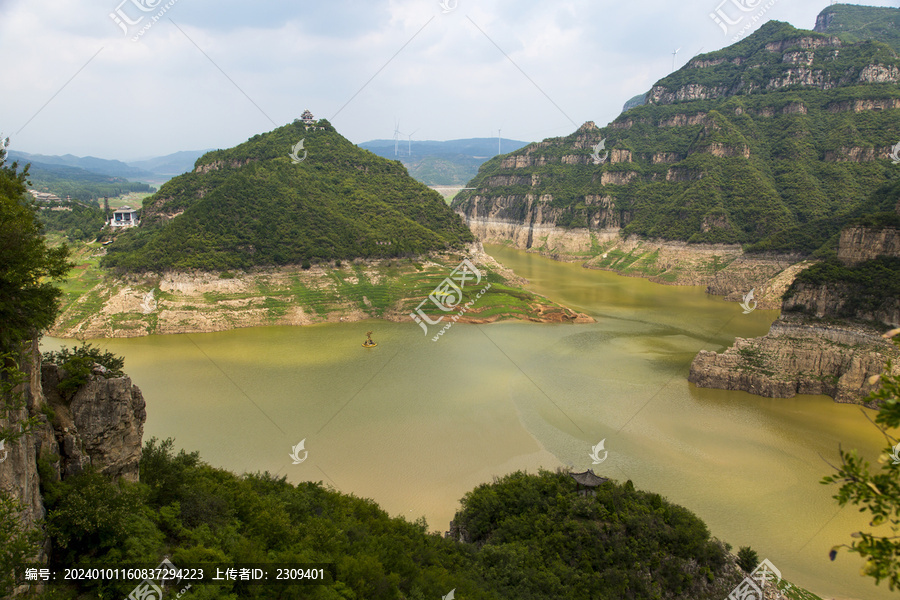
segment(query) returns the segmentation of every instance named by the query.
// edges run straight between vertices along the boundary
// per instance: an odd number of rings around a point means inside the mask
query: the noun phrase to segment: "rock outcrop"
[[[5,442],[5,459],[0,451],[0,489],[20,504],[22,526],[32,529],[46,514],[44,502],[41,496],[38,458],[47,459],[51,466],[51,477],[60,480],[80,472],[89,465],[111,476],[137,482],[144,422],[146,417],[145,404],[140,390],[126,377],[106,379],[98,372],[68,400],[62,397],[57,388],[61,372],[55,364],[40,365],[40,353],[36,340],[32,345],[28,380],[20,389],[24,404],[0,420],[0,428],[13,428],[31,418],[37,420],[35,425],[17,440]],[[46,541],[38,559],[45,560],[50,549]]]
[[[753,339],[737,338],[733,346],[721,353],[702,351],[695,357],[690,368],[689,381],[701,387],[746,391],[760,396],[786,398],[801,394],[827,395],[842,403],[858,403],[878,385],[868,384],[869,377],[882,373],[888,358],[894,362],[894,374],[900,373],[900,349],[881,337],[878,331],[862,327],[821,323],[814,325],[795,315],[788,315],[775,322],[766,336]]]
[[[853,306],[852,294],[848,285],[841,283],[833,283],[821,285],[814,285],[803,282],[797,282],[789,296],[784,299],[782,307],[783,311],[793,311],[802,312],[817,318],[838,318],[851,314],[854,319],[862,321],[876,321],[892,327],[900,326],[900,298],[882,298],[880,302],[865,306]]]
[[[60,395],[57,388],[61,373],[55,364],[43,364],[42,381],[47,401],[54,409],[58,423],[54,432],[59,446],[60,473],[63,478],[78,473],[90,465],[107,475],[137,482],[144,423],[146,419],[145,401],[139,388],[127,377],[107,379],[96,372],[87,383],[80,388],[67,403]]]
[[[900,348],[882,337],[877,323],[890,327],[900,327],[900,297],[869,298],[866,302],[859,302],[860,291],[850,282],[842,280],[819,282],[801,279],[793,283],[788,294],[781,288],[783,314],[771,327],[767,335],[753,339],[736,339],[733,346],[721,353],[702,351],[693,359],[688,380],[701,387],[746,391],[768,397],[791,397],[797,394],[826,394],[839,402],[860,403],[877,386],[868,382],[870,377],[882,373],[889,359],[894,365],[892,373],[900,373]],[[837,256],[845,266],[851,267],[882,256],[900,257],[900,237],[896,228],[850,226],[841,231]]]
[[[838,254],[838,259],[846,265],[855,265],[882,256],[900,257],[900,229],[892,227],[876,228],[854,226],[848,227],[841,231]]]

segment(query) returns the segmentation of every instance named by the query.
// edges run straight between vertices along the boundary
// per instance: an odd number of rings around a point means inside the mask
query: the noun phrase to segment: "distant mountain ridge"
[[[218,270],[296,264],[356,258],[411,256],[435,250],[460,248],[474,239],[459,217],[450,210],[439,194],[411,178],[399,162],[386,160],[347,141],[324,119],[311,125],[298,121],[252,138],[234,148],[209,152],[197,160],[194,170],[169,180],[156,194],[144,200],[141,228],[121,234],[108,250],[104,265],[134,271],[159,271],[185,269]]]
[[[22,164],[30,163],[41,164],[45,168],[52,166],[62,166],[82,169],[99,175],[129,179],[157,181],[161,177],[165,178],[191,171],[196,160],[211,149],[196,151],[180,151],[167,155],[129,162],[91,157],[80,157],[69,154],[63,155],[54,155],[32,154],[13,150],[9,151],[10,160],[15,160]]]
[[[900,139],[900,59],[889,45],[876,41],[844,42],[836,36],[798,29],[773,20],[742,41],[718,51],[701,55],[652,86],[645,105],[635,106],[602,128],[589,122],[569,136],[548,139],[486,162],[469,185],[478,189],[460,193],[452,203],[481,238],[503,231],[523,247],[540,246],[542,231],[556,227],[598,235],[613,232],[647,238],[704,243],[744,244],[757,251],[808,252],[836,245],[837,234],[847,221],[877,209],[870,205],[872,193],[891,176],[890,148]],[[829,8],[840,15],[840,5]]]
[[[18,161],[22,164],[30,162],[46,165],[56,165],[79,168],[84,170],[103,175],[131,179],[151,178],[155,175],[148,171],[130,165],[122,161],[103,159],[89,156],[85,157],[79,157],[69,154],[59,156],[55,155],[30,154],[24,152],[9,150],[9,159]]]
[[[128,164],[133,167],[143,169],[156,175],[171,176],[179,175],[193,170],[195,162],[206,153],[214,149],[210,149],[195,151],[180,151],[168,155],[141,160],[133,161],[129,161]]]
[[[400,138],[396,141],[383,139],[364,142],[358,146],[385,158],[401,161],[407,168],[411,176],[427,185],[463,186],[474,177],[480,167],[485,161],[499,153],[510,152],[525,146],[527,142],[502,138],[472,138],[442,141],[424,141],[404,139]]]
[[[123,177],[118,177],[101,174],[78,167],[56,164],[46,164],[32,160],[27,162],[30,166],[28,180],[33,190],[50,192],[62,199],[69,197],[74,200],[85,202],[93,200],[99,204],[99,197],[113,197],[132,192],[152,192],[153,188],[149,184],[140,182],[132,182]]]

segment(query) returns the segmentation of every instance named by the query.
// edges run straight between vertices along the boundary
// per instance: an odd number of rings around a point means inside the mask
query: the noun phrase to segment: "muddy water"
[[[238,472],[265,471],[287,475],[290,481],[319,480],[344,492],[375,499],[386,511],[412,519],[425,516],[431,529],[445,531],[462,495],[478,484],[517,469],[553,469],[565,465],[624,480],[686,506],[706,521],[714,535],[736,546],[750,545],[775,564],[785,577],[827,598],[889,599],[889,594],[858,575],[860,560],[844,553],[832,564],[827,551],[866,523],[852,507],[840,511],[819,479],[830,472],[823,459],[836,461],[839,442],[874,460],[882,441],[857,408],[833,403],[827,396],[769,400],[741,392],[698,389],[687,382],[688,364],[700,349],[721,349],[735,338],[763,335],[778,312],[757,310],[745,316],[739,306],[705,294],[703,288],[665,286],[556,262],[505,248],[488,248],[494,256],[531,281],[533,290],[597,318],[593,325],[546,325],[512,322],[480,326],[455,324],[435,343],[414,323],[367,322],[350,324],[245,329],[227,332],[99,341],[100,345],[126,357],[126,369],[143,391],[149,405],[145,436],[175,437],[177,446],[198,451],[207,462]],[[594,466],[590,448],[604,439],[608,456]],[[306,460],[293,465],[290,448],[305,439]],[[377,348],[362,348],[366,330],[373,330]]]

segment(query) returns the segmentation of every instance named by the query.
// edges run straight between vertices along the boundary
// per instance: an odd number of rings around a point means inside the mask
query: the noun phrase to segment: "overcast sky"
[[[304,0],[0,0],[0,82],[0,134],[11,137],[11,148],[31,153],[88,155],[127,160],[207,148],[226,148],[293,120],[305,109],[328,119],[353,143],[393,136],[397,119],[404,139],[446,139],[495,136],[530,141],[568,134],[589,119],[603,126],[618,115],[624,102],[673,70],[673,50],[677,69],[694,55],[728,46],[744,27],[775,18],[811,30],[817,14],[831,2],[808,0],[442,0]],[[898,7],[898,0],[869,0],[866,4]],[[737,24],[719,27],[710,14]]]

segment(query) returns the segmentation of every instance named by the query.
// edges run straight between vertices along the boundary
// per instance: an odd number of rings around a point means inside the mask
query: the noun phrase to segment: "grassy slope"
[[[323,265],[308,270],[299,268],[271,269],[237,273],[225,271],[211,279],[226,284],[236,283],[235,290],[224,284],[221,291],[175,292],[161,290],[159,276],[152,275],[118,278],[99,265],[99,243],[78,247],[75,267],[62,287],[65,293],[60,316],[51,334],[70,338],[86,327],[102,326],[104,335],[126,334],[130,331],[150,334],[170,332],[174,329],[202,330],[201,323],[222,319],[230,326],[288,324],[298,308],[309,322],[336,320],[341,316],[349,318],[382,318],[392,320],[411,320],[409,315],[459,263],[460,255],[432,255],[427,260],[391,259]],[[464,288],[463,305],[489,284],[490,288],[466,313],[463,321],[491,321],[502,318],[565,321],[575,318],[572,311],[519,287],[486,265],[478,265],[484,276],[478,286],[471,280]],[[130,309],[114,311],[104,309],[111,298],[129,295],[139,299],[152,290],[157,308],[145,314],[134,300]],[[443,313],[429,302],[422,309],[432,317],[451,316],[457,312]],[[168,321],[160,322],[160,316],[164,310]]]
[[[861,6],[849,4],[839,4],[825,8],[820,15],[833,15],[828,21],[827,25],[822,31],[829,34],[838,35],[843,40],[850,42],[865,40],[878,40],[888,44],[900,53],[900,12],[897,8],[883,7]]]

